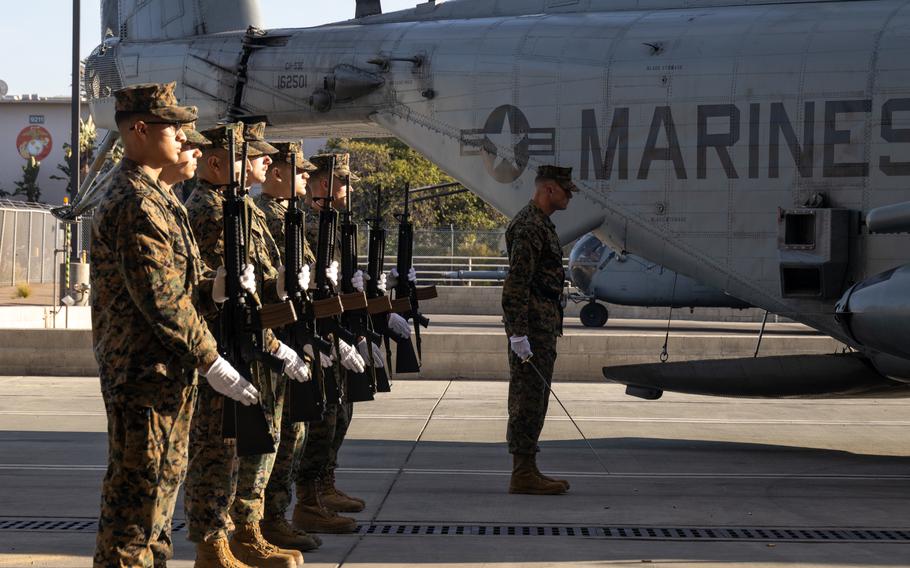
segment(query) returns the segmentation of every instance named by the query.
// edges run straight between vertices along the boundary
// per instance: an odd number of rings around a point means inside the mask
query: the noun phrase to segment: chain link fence
[[[72,244],[68,246],[76,258],[84,251],[88,255],[90,241],[91,217],[87,215],[74,223],[63,223],[50,214],[50,206],[0,199],[0,286],[12,286],[22,283],[53,283],[55,278],[55,265],[64,261],[68,238]],[[497,283],[496,277],[490,280],[449,278],[451,272],[464,271],[500,271],[508,265],[505,255],[502,251],[504,230],[492,231],[473,231],[453,229],[449,228],[416,230],[414,234],[414,264],[420,275],[421,282],[453,285],[468,284]],[[394,267],[398,241],[397,226],[387,228],[386,257],[386,271]],[[364,225],[358,229],[360,259],[365,268],[368,253],[369,227]]]
[[[52,215],[48,205],[22,202],[12,200],[0,199],[0,286],[13,286],[23,283],[51,283],[55,281],[55,264],[64,260],[67,241],[67,229],[71,230],[71,235],[76,236],[83,232],[85,223],[78,222],[73,224],[61,222]],[[87,250],[87,239],[80,238],[80,247],[76,250]]]

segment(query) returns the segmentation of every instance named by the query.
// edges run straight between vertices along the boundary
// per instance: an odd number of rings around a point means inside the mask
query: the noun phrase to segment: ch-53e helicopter
[[[423,3],[410,10],[383,14],[378,0],[358,1],[355,19],[314,28],[261,30],[257,0],[103,0],[105,40],[86,61],[85,82],[97,124],[112,126],[112,91],[131,83],[177,81],[180,100],[199,107],[202,127],[227,119],[262,117],[275,137],[394,135],[416,149],[500,211],[513,216],[529,199],[536,166],[549,163],[573,167],[580,194],[553,219],[564,243],[591,231],[613,250],[636,254],[749,304],[800,321],[849,345],[851,353],[606,368],[606,377],[654,396],[666,390],[716,395],[781,397],[904,396],[910,392],[910,131],[910,5],[907,0],[822,1],[790,0],[461,0]]]

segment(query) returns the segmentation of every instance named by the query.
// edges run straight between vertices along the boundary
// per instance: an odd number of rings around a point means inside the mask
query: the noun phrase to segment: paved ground
[[[910,442],[910,400],[828,401],[736,401],[667,394],[661,401],[649,402],[624,397],[621,386],[561,383],[556,389],[609,471],[604,472],[560,408],[553,403],[540,460],[545,469],[572,480],[572,493],[561,497],[507,496],[508,461],[504,445],[505,382],[398,381],[392,394],[358,406],[348,443],[343,450],[339,486],[368,500],[368,509],[358,517],[369,534],[327,538],[323,549],[306,557],[308,566],[494,566],[655,566],[680,568],[692,566],[910,566]],[[106,456],[103,411],[95,379],[0,377],[0,567],[89,567],[99,487]],[[192,552],[179,529],[176,567],[191,567]],[[24,521],[68,520],[71,524],[27,530]]]

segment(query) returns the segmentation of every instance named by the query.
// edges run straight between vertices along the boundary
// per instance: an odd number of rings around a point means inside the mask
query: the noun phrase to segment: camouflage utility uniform
[[[184,207],[171,192],[149,177],[137,163],[125,157],[105,182],[104,197],[93,215],[91,250],[92,325],[94,350],[100,369],[101,389],[108,419],[109,463],[104,481],[94,566],[163,566],[172,553],[169,529],[178,490],[186,469],[188,437],[197,392],[195,368],[210,366],[218,357],[216,342],[199,312],[214,312],[209,279],[203,291],[201,279],[205,269]]]
[[[532,201],[516,215],[505,233],[510,267],[502,292],[502,303],[506,332],[509,337],[527,336],[533,352],[533,362],[547,380],[546,386],[530,365],[522,363],[519,357],[509,349],[510,379],[508,404],[509,418],[507,432],[509,451],[513,454],[532,455],[539,451],[538,442],[548,407],[549,390],[556,358],[557,337],[562,335],[563,312],[561,298],[565,277],[562,261],[562,250],[553,224],[549,217]]]
[[[346,371],[337,360],[331,368],[325,369],[325,380],[335,380],[338,385],[339,400],[326,401],[326,409],[323,421],[309,424],[306,442],[297,477],[298,485],[333,477],[337,464],[337,456],[349,428],[353,413],[353,404],[346,401],[344,390],[346,383]],[[306,212],[306,237],[310,250],[316,250],[319,225],[319,214],[311,210]],[[335,260],[340,260],[339,256],[340,246],[335,247]],[[336,233],[336,240],[340,243],[340,238]]]
[[[235,458],[234,441],[225,441],[221,435],[224,397],[204,384],[201,389],[190,441],[190,460],[186,486],[186,510],[190,539],[193,543],[221,539],[237,525],[259,522],[262,517],[264,494],[275,457],[274,453]],[[224,244],[223,233],[223,206],[225,199],[220,189],[202,180],[186,202],[193,229],[198,239],[203,258],[210,266],[223,265]],[[258,286],[264,303],[277,301],[277,270],[271,262],[271,250],[278,248],[266,225],[264,216],[250,198],[246,198],[250,220],[250,261],[256,268]],[[253,382],[260,394],[260,401],[277,444],[286,379],[271,372],[263,364],[253,364]],[[277,348],[278,343],[271,331],[266,332],[266,347],[270,352]],[[209,324],[218,333],[219,323],[216,317]]]
[[[284,517],[292,499],[292,484],[299,469],[305,443],[306,427],[304,422],[292,422],[289,417],[290,404],[285,404],[283,411],[279,446],[271,476],[265,493],[265,518]],[[287,209],[283,202],[265,194],[261,194],[255,198],[256,204],[264,214],[269,230],[280,247],[285,242],[285,229],[284,220]],[[302,239],[303,253],[303,264],[311,266],[316,260],[306,240]],[[277,251],[272,258],[272,264],[277,265],[283,264],[281,252]]]

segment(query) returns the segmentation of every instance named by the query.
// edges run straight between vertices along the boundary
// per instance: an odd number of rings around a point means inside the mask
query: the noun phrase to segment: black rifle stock
[[[247,257],[246,204],[241,194],[245,176],[247,145],[243,146],[242,155],[244,168],[241,172],[241,182],[236,181],[234,165],[235,147],[233,132],[229,132],[229,169],[230,181],[225,190],[224,215],[224,264],[227,274],[225,283],[227,298],[221,311],[221,341],[219,346],[223,356],[247,381],[256,384],[253,378],[253,366],[260,362],[275,372],[283,372],[284,363],[266,351],[265,336],[260,317],[260,305],[257,297],[241,287],[241,275]],[[261,403],[246,406],[225,397],[222,427],[223,437],[236,439],[236,452],[239,457],[275,452],[275,440],[265,416]],[[262,384],[255,385],[260,389],[271,388],[271,381],[267,380]]]
[[[353,220],[352,197],[354,192],[348,175],[346,181],[347,192],[346,199],[346,206],[342,214],[341,229],[341,288],[345,305],[345,312],[342,318],[344,325],[358,336],[358,341],[362,338],[370,345],[379,343],[383,337],[373,330],[368,309],[369,305],[365,293],[355,289],[351,279],[360,270],[358,254],[358,229]],[[366,368],[364,373],[348,373],[348,402],[360,402],[373,400],[383,368],[376,366],[372,359],[372,349],[370,349],[365,359]],[[352,298],[354,302],[349,310],[345,298]]]
[[[327,276],[326,271],[334,258],[338,217],[337,211],[333,208],[334,174],[335,163],[333,158],[329,175],[328,196],[321,198],[313,198],[314,203],[322,200],[322,207],[319,214],[319,221],[315,270],[315,284],[314,299],[318,309],[319,305],[331,302],[333,306],[340,304],[340,297],[337,290]],[[318,332],[323,336],[332,335],[335,343],[336,351],[340,353],[337,342],[342,341],[351,345],[356,345],[356,336],[349,330],[343,326],[339,316],[319,318],[318,323]],[[340,400],[341,395],[339,386],[335,380],[330,380],[325,383],[327,400],[332,401]]]
[[[374,329],[383,335],[386,350],[388,366],[387,370],[391,375],[391,354],[389,341],[396,343],[396,373],[414,373],[419,371],[420,367],[416,352],[410,338],[401,336],[393,332],[388,325],[389,312],[395,311],[389,297],[379,288],[379,281],[383,271],[385,260],[386,228],[382,216],[382,187],[377,192],[375,216],[368,220],[370,224],[368,255],[368,268],[367,295],[370,302],[376,306],[371,310]],[[392,385],[379,383],[377,387],[380,392],[389,392]]]
[[[413,224],[410,218],[410,186],[406,183],[403,212],[397,216],[399,221],[398,238],[398,250],[396,267],[398,274],[398,281],[395,287],[395,293],[396,301],[407,300],[409,305],[402,316],[413,321],[418,359],[422,359],[422,342],[420,332],[421,326],[425,328],[429,326],[429,320],[420,311],[418,302],[422,299],[430,299],[436,296],[435,291],[435,286],[419,290],[408,278],[408,274],[413,264]]]
[[[296,194],[296,154],[291,154],[291,168],[290,197],[285,217],[285,290],[296,311],[300,315],[297,322],[285,328],[282,333],[290,346],[303,357],[305,345],[310,345],[314,356],[313,368],[313,379],[305,383],[291,380],[288,389],[289,418],[294,422],[316,422],[323,420],[326,405],[325,378],[318,353],[332,354],[332,344],[317,333],[317,321],[314,307],[307,290],[300,287],[297,277],[303,265],[303,236],[305,228],[304,214],[299,205],[299,198]]]

